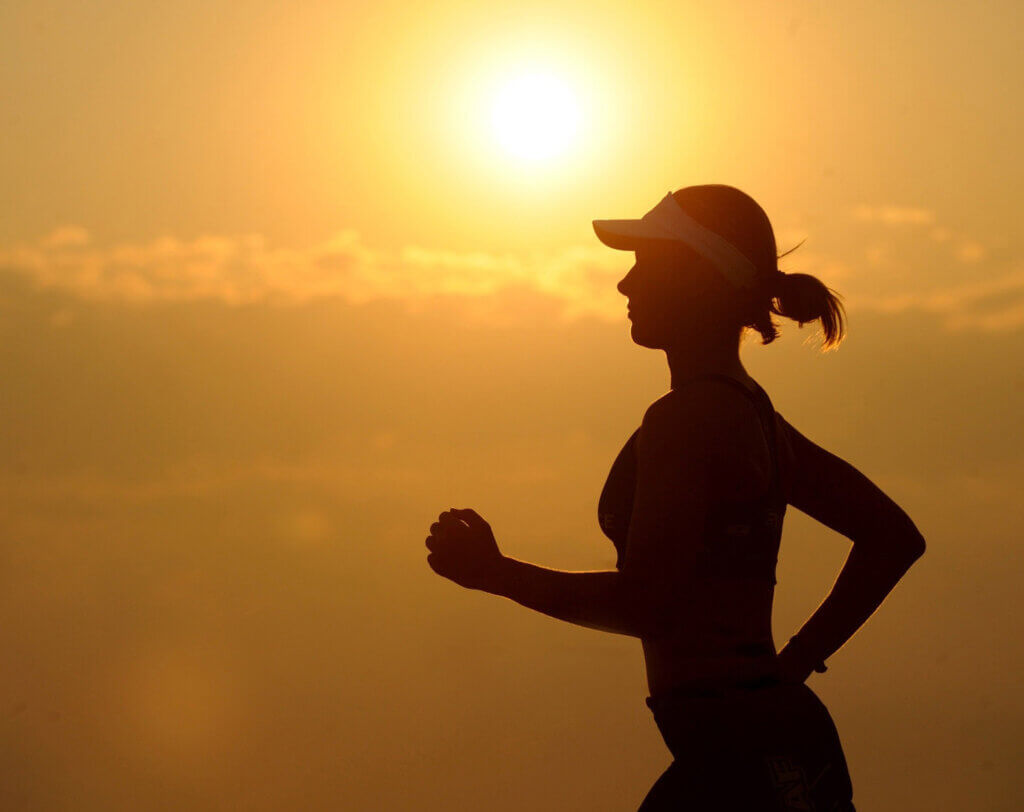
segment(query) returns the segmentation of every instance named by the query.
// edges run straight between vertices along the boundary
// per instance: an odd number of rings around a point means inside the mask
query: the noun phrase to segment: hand
[[[437,573],[467,588],[493,591],[499,578],[502,564],[505,560],[498,547],[489,524],[472,509],[451,509],[440,514],[438,521],[430,525],[430,534],[425,541],[428,549],[427,563]]]

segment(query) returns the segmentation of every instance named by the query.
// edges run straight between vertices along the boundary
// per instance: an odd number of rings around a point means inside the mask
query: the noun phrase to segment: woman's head
[[[837,295],[815,277],[805,274],[781,274],[777,268],[778,255],[773,231],[766,213],[753,199],[736,188],[722,185],[705,185],[682,188],[671,195],[681,210],[700,226],[721,237],[742,255],[740,259],[750,275],[749,283],[739,286],[708,258],[708,251],[671,239],[636,239],[632,244],[637,262],[617,287],[629,299],[633,339],[643,346],[662,348],[699,339],[733,339],[746,326],[758,331],[765,345],[776,338],[779,331],[771,316],[775,314],[796,320],[800,324],[821,320],[824,351],[839,345],[845,332],[843,308]]]

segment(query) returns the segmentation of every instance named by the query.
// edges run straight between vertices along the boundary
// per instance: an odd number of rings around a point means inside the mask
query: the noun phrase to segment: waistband
[[[771,674],[746,680],[734,682],[692,682],[683,684],[655,696],[646,697],[645,702],[652,711],[657,712],[673,701],[684,699],[709,698],[725,698],[751,692],[781,684],[780,680]]]

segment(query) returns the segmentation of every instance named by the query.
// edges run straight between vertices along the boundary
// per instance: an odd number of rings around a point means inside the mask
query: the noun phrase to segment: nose
[[[633,272],[636,266],[635,265],[630,270],[617,284],[617,290],[623,295],[629,297],[629,291],[632,286],[632,282]]]

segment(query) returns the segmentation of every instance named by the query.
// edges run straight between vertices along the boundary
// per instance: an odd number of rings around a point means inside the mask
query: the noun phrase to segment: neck
[[[687,342],[675,347],[666,348],[667,361],[670,369],[671,387],[675,388],[685,380],[694,376],[704,374],[721,374],[745,380],[749,377],[739,358],[739,341],[719,341],[702,343],[698,340]]]

